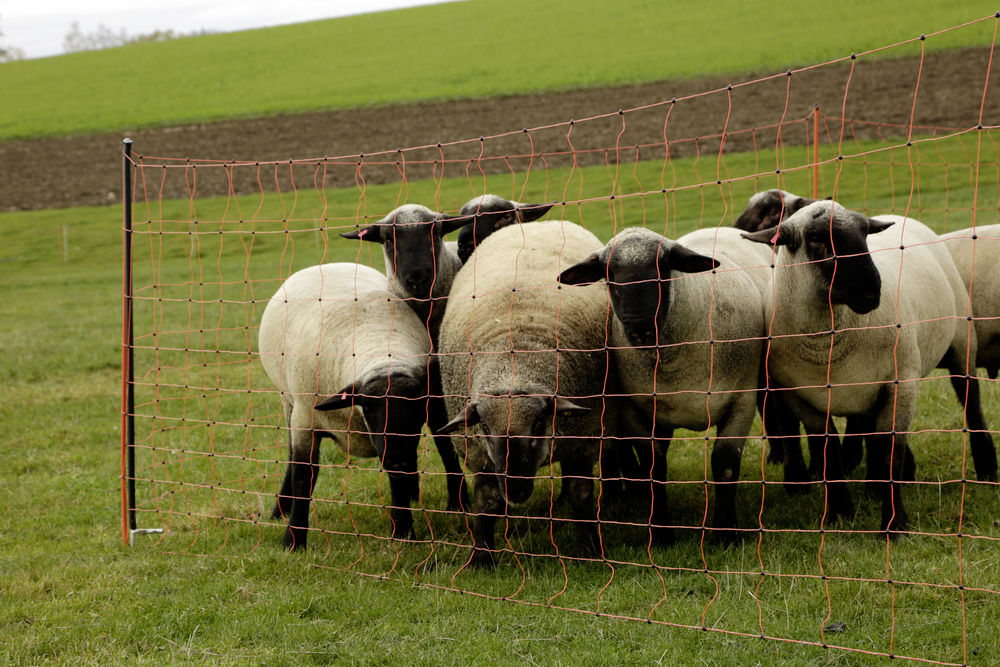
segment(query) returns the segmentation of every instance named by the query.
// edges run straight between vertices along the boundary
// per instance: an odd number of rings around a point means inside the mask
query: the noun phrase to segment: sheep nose
[[[880,304],[880,292],[861,294],[856,295],[849,305],[851,309],[860,314],[866,314],[876,309]]]
[[[430,293],[432,282],[432,276],[428,274],[413,274],[405,279],[405,285],[410,292],[418,296],[425,296]]]
[[[625,333],[630,343],[634,346],[651,346],[656,344],[657,340],[656,332],[655,328],[637,327],[631,327],[625,326]]]

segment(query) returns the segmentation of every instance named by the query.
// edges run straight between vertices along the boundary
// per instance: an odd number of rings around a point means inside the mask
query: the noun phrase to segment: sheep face
[[[776,227],[778,223],[808,205],[818,200],[809,199],[780,190],[773,189],[754,194],[749,200],[747,207],[734,223],[735,228],[750,232],[758,231]]]
[[[413,473],[407,477],[413,482],[410,491],[410,499],[415,499],[417,490],[416,453],[423,425],[427,418],[427,376],[423,373],[414,373],[404,370],[393,370],[385,373],[379,373],[347,386],[330,398],[316,405],[315,409],[321,411],[335,410],[359,406],[370,438],[384,469],[388,472]]]
[[[439,259],[444,252],[443,235],[461,226],[465,221],[438,213],[419,205],[408,204],[395,209],[379,221],[361,229],[339,234],[344,238],[364,240],[381,244],[386,258],[387,273],[393,275],[412,297],[423,300],[430,299],[437,276]]]
[[[763,230],[743,235],[746,239],[778,246],[785,246],[791,256],[790,264],[801,263],[816,274],[810,284],[815,285],[821,298],[833,304],[843,304],[859,314],[865,314],[879,307],[881,295],[881,276],[869,253],[867,234],[882,232],[894,223],[873,220],[828,201],[821,201],[804,208],[779,225],[777,230]]]
[[[527,501],[533,493],[535,475],[540,467],[549,463],[552,445],[554,421],[557,416],[587,413],[589,409],[575,404],[565,398],[515,394],[511,395],[483,395],[469,401],[462,413],[439,431],[447,434],[465,426],[478,425],[482,442],[494,471],[503,478],[499,486],[508,504],[518,505]]]
[[[458,235],[458,254],[463,265],[483,240],[497,230],[515,223],[523,223],[535,221],[549,211],[554,204],[533,204],[510,201],[496,195],[488,194],[470,200],[461,208],[459,216],[468,221]]]
[[[639,228],[632,228],[616,236],[605,248],[566,270],[558,278],[564,284],[588,284],[605,278],[608,282],[611,304],[630,344],[637,347],[657,345],[660,330],[664,330],[670,303],[670,283],[671,271],[686,272],[700,272],[713,269],[720,263],[716,260],[700,254],[650,231]]]

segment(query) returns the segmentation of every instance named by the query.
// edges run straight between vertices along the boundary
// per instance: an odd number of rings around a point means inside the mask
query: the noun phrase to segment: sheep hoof
[[[284,507],[282,504],[282,500],[280,497],[275,505],[271,514],[271,519],[283,519],[287,517],[290,509],[290,502],[286,503]]]
[[[283,544],[285,549],[291,551],[301,551],[306,549],[307,541],[307,534],[305,529],[294,529],[289,526],[285,533]]]

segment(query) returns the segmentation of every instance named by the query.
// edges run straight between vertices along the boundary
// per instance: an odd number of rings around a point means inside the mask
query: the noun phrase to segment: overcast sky
[[[4,46],[21,48],[29,59],[62,54],[63,39],[77,21],[83,33],[94,33],[101,24],[116,32],[123,28],[130,36],[170,29],[182,33],[204,30],[223,32],[264,27],[440,2],[445,0],[103,0],[0,0],[0,41]]]

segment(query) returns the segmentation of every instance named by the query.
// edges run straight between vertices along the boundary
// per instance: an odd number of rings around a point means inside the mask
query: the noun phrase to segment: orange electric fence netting
[[[506,250],[473,255],[455,281],[464,286],[434,302],[465,338],[427,357],[439,323],[418,317],[425,339],[392,363],[405,367],[409,354],[428,372],[421,396],[444,396],[449,420],[461,416],[467,405],[504,383],[515,400],[548,401],[539,432],[557,428],[525,504],[495,513],[495,571],[485,579],[468,566],[482,500],[473,492],[491,464],[466,445],[464,423],[454,433],[471,497],[450,508],[445,470],[426,425],[417,453],[412,534],[396,535],[389,464],[358,449],[392,430],[358,417],[333,433],[353,455],[326,439],[309,473],[308,546],[316,564],[481,596],[658,624],[931,662],[963,664],[997,647],[994,624],[1000,610],[1000,516],[995,472],[981,467],[974,440],[996,433],[999,395],[989,327],[1000,319],[983,290],[1000,284],[1000,118],[994,55],[965,74],[979,82],[945,124],[935,114],[934,57],[924,52],[927,38],[661,103],[494,135],[409,148],[276,161],[195,160],[125,153],[126,217],[123,349],[122,492],[124,538],[157,530],[141,544],[166,553],[231,555],[281,547],[291,505],[272,515],[289,459],[289,438],[319,429],[319,421],[291,424],[283,411],[302,395],[269,379],[258,348],[261,320],[274,295],[292,309],[297,296],[278,288],[305,267],[344,262],[387,271],[379,245],[363,239],[388,212],[412,202],[451,217],[477,196],[492,192],[513,203],[553,206],[540,220],[498,235]],[[725,384],[736,371],[726,346],[755,346],[764,359],[795,334],[774,328],[784,292],[772,285],[762,293],[768,327],[743,336],[715,338],[734,315],[717,308],[729,295],[710,289],[701,314],[710,333],[702,339],[654,342],[647,350],[649,380],[666,359],[708,360],[672,378],[659,403],[694,394],[704,413],[692,418],[664,409],[637,431],[625,428],[628,413],[653,399],[623,390],[615,374],[626,373],[606,281],[593,288],[558,283],[559,272],[588,258],[569,239],[581,228],[596,236],[593,253],[626,228],[641,227],[673,240],[694,231],[732,228],[754,193],[773,189],[836,202],[868,216],[891,214],[918,219],[940,234],[967,229],[972,254],[957,314],[967,352],[978,342],[981,363],[915,374],[908,370],[907,332],[939,324],[937,316],[909,318],[910,302],[933,298],[938,286],[904,284],[903,269],[880,278],[890,289],[894,322],[861,333],[895,340],[875,365],[887,364],[894,374],[874,393],[866,380],[832,381],[836,360],[832,341],[869,327],[837,328],[833,297],[823,292],[833,331],[811,332],[827,365],[825,385],[782,385],[778,392],[820,392],[832,406],[838,390],[881,395],[893,421],[851,426],[832,408],[836,431],[866,435],[868,449],[889,436],[891,459],[907,441],[917,472],[894,479],[888,519],[910,514],[905,537],[887,536],[880,486],[867,483],[873,458],[839,483],[827,466],[825,429],[811,430],[812,474],[793,482],[771,458],[760,415],[753,420],[736,473],[713,470],[714,427],[730,418],[712,407],[718,395],[753,395],[756,388]],[[329,339],[280,352],[279,374],[307,363],[318,400],[349,396],[350,384],[325,385],[325,375],[384,356],[420,304],[388,291],[361,292],[362,268],[344,285],[322,284],[327,303]],[[889,82],[873,79],[864,64],[895,49],[919,52],[918,66]],[[600,318],[584,318],[570,295],[588,289],[605,299]],[[592,408],[577,433],[571,417],[555,417],[555,396]],[[385,330],[355,326],[367,300],[390,313]],[[735,493],[736,526],[714,524],[715,501]],[[986,426],[962,419],[975,398],[967,379],[977,380]],[[592,451],[600,464],[581,472],[579,461],[559,460],[559,450]],[[818,107],[813,78],[833,71],[841,78]],[[285,342],[303,336],[307,326],[285,312],[280,335]],[[529,244],[548,219],[561,240],[539,248]],[[772,271],[778,255],[717,272]],[[669,522],[652,526],[654,497],[669,498]],[[836,518],[835,497],[846,489],[856,514]],[[555,269],[536,280],[528,268],[537,253]],[[592,550],[577,548],[581,521],[597,536]],[[596,327],[602,338],[594,345],[573,337],[577,328]],[[427,402],[388,404],[432,419]],[[669,450],[669,475],[656,467],[653,445]],[[893,397],[920,387],[914,413]],[[640,470],[636,485],[623,462],[634,450]],[[995,16],[954,29],[997,29]],[[419,243],[385,250],[395,257],[420,250]],[[592,485],[595,513],[578,509]],[[760,382],[778,390],[769,366]],[[672,529],[673,544],[661,545],[662,528]],[[918,242],[937,253],[944,240]],[[428,379],[441,368],[443,389]],[[514,494],[515,475],[499,485]],[[370,399],[355,385],[352,400]],[[338,235],[362,230],[360,241]]]

